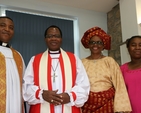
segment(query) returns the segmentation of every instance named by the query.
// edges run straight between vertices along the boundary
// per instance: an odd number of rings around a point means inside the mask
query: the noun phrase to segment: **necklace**
[[[52,69],[54,73],[52,76],[53,78],[53,82],[55,82],[55,77],[57,77],[57,75],[55,73],[59,63],[59,59],[55,68],[54,69],[52,65],[51,64],[52,68]]]
[[[102,55],[100,55],[97,59],[93,59],[94,64],[95,63],[104,56]]]

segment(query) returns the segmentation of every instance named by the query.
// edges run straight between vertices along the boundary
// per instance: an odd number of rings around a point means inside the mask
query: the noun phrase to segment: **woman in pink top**
[[[127,88],[130,100],[131,101],[132,111],[131,113],[141,113],[141,36],[134,36],[132,37],[126,41],[126,45],[130,56],[131,57],[131,61],[122,65],[121,68],[124,78]]]

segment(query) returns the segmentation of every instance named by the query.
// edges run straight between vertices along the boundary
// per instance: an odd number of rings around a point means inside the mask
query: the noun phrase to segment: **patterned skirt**
[[[113,101],[114,99],[115,92],[114,88],[111,88],[105,91],[99,92],[92,92],[90,91],[89,97],[87,101],[82,108],[82,113],[114,113]]]

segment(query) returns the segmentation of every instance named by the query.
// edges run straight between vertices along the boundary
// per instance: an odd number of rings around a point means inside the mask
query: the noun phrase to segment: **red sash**
[[[113,102],[114,97],[115,93],[115,92],[114,88],[111,88],[105,91],[99,92],[90,92],[88,100],[84,105],[82,108],[82,113],[114,113]]]

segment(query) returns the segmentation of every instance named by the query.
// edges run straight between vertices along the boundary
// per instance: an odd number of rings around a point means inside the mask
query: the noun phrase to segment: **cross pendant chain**
[[[52,74],[53,80],[54,83],[55,81],[55,77],[57,77],[57,74],[56,76],[55,71],[53,75]]]
[[[53,66],[52,65],[52,69],[54,73],[52,76],[53,78],[53,82],[55,82],[55,77],[57,77],[57,75],[55,73],[59,63],[59,61],[58,61],[56,66],[54,70]]]

